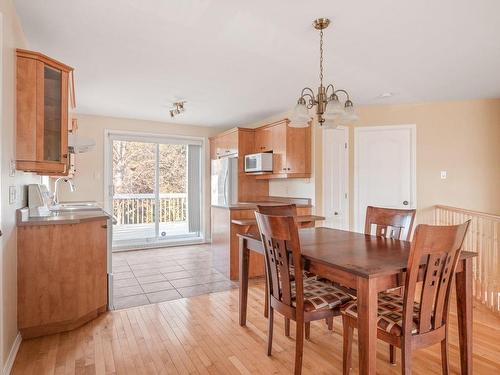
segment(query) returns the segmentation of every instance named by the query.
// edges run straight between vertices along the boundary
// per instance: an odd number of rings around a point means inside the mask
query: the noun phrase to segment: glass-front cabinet
[[[39,53],[25,50],[17,50],[17,65],[16,100],[17,104],[16,137],[16,169],[50,175],[67,175],[69,167],[68,135],[69,109],[75,101],[70,99],[70,93],[75,93],[72,84],[72,68],[53,59]]]

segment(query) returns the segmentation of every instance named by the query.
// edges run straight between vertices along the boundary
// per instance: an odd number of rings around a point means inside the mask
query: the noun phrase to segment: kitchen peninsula
[[[256,218],[254,213],[258,205],[269,205],[296,204],[298,217],[307,215],[308,221],[301,227],[314,227],[315,221],[324,220],[324,217],[311,215],[312,207],[310,199],[289,198],[279,197],[267,197],[253,202],[248,202],[231,205],[227,207],[212,206],[212,246],[214,258],[214,267],[232,280],[237,280],[239,276],[238,264],[239,256],[238,234],[245,233],[257,233],[257,228],[253,221]],[[250,277],[259,277],[264,275],[264,260],[261,254],[251,253],[251,266],[249,272]]]
[[[257,233],[254,213],[258,205],[271,205],[296,204],[298,216],[304,216],[300,227],[311,227],[324,218],[312,215],[311,199],[305,198],[275,197],[269,195],[269,182],[276,179],[307,178],[311,177],[311,128],[291,128],[287,118],[254,129],[242,128],[233,128],[210,139],[210,145],[212,185],[211,229],[214,267],[232,280],[238,280],[238,233]],[[264,260],[261,254],[251,253],[249,277],[258,277],[264,275]],[[265,169],[259,160],[264,158],[272,160],[272,165],[267,165]],[[248,168],[246,157],[250,155],[255,162],[252,168]]]

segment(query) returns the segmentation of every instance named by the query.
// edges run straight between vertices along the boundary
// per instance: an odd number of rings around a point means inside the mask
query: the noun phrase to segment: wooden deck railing
[[[117,225],[132,224],[146,224],[155,222],[156,208],[156,200],[154,194],[121,194],[113,196],[113,214],[117,221]],[[169,193],[159,195],[159,202],[158,213],[160,222],[173,222],[186,221],[187,217],[187,193]]]
[[[474,281],[473,286],[475,298],[480,301],[498,314],[500,314],[500,270],[499,247],[500,216],[446,206],[436,205],[434,211],[434,220],[436,225],[452,225],[462,223],[470,219],[471,223],[463,246],[463,250],[468,251],[477,252],[478,256],[473,260],[473,273]]]

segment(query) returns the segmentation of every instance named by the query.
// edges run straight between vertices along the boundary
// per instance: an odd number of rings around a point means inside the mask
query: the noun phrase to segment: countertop
[[[307,198],[299,198],[277,197],[266,197],[261,200],[242,202],[237,203],[226,206],[212,205],[212,207],[224,208],[232,210],[247,210],[256,209],[258,205],[270,206],[288,204],[296,204],[297,208],[312,208],[311,200]]]
[[[18,209],[16,213],[17,222],[17,226],[48,225],[77,224],[82,222],[106,219],[112,219],[112,215],[109,214],[101,208],[97,208],[92,210],[87,209],[85,210],[61,211],[53,211],[50,216],[40,217],[30,217],[23,219],[22,210],[26,209]]]
[[[316,215],[299,215],[301,216],[296,216],[296,221],[299,225],[299,226],[303,224],[309,224],[313,223],[317,221],[321,221],[325,220],[325,217]],[[257,221],[254,219],[233,219],[230,223],[242,226],[248,226],[257,225]]]
[[[252,209],[255,210],[257,209],[257,205],[270,206],[280,205],[287,204],[284,202],[257,202],[253,203],[239,203],[227,206],[212,205],[212,207],[223,208],[233,210],[248,210]],[[309,204],[296,204],[297,208],[312,208],[313,206]]]

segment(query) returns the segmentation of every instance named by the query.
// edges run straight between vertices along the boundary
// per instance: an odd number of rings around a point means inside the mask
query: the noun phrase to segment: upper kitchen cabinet
[[[17,50],[17,71],[16,100],[17,104],[16,137],[16,168],[23,171],[36,172],[40,174],[54,174],[63,175],[67,174],[69,169],[68,134],[69,111],[74,105],[73,68],[59,62],[40,53],[23,50]]]
[[[238,156],[239,148],[239,136],[240,132],[238,128],[234,128],[218,135],[214,137],[210,138],[210,145],[211,159],[214,159],[231,156]]]
[[[261,179],[288,178],[307,178],[311,176],[311,127],[303,128],[292,128],[288,126],[289,120],[285,119],[260,127],[255,130],[255,152],[273,152],[273,173],[257,175],[256,178]]]

